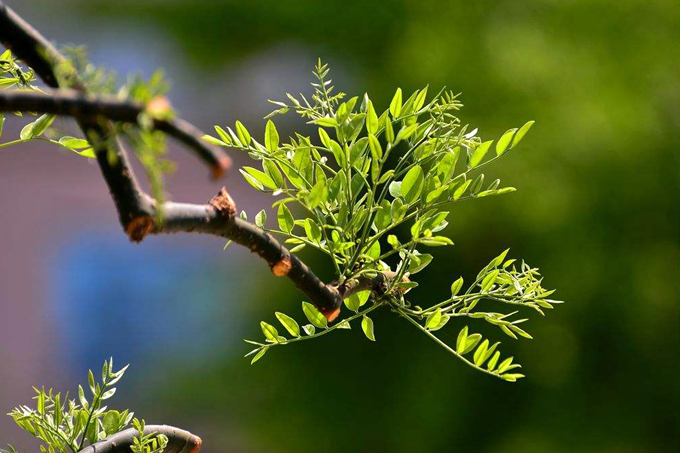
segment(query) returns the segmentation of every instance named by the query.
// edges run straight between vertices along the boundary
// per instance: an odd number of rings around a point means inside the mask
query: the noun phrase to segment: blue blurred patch
[[[219,248],[199,248],[174,244],[170,247],[162,240],[149,241],[141,246],[131,245],[118,235],[99,233],[65,242],[52,257],[48,271],[54,291],[49,298],[51,312],[58,323],[60,336],[58,346],[74,367],[85,370],[109,356],[115,356],[117,364],[130,363],[142,364],[144,360],[163,361],[171,357],[185,363],[196,363],[224,353],[239,342],[235,342],[234,320],[239,318],[239,300],[246,298],[238,290],[249,286],[243,280],[249,278],[249,272],[241,266],[230,265]]]

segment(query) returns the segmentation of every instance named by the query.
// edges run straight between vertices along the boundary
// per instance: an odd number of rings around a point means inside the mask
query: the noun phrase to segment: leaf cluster
[[[483,140],[457,117],[457,112],[462,106],[458,95],[444,89],[429,98],[427,85],[406,97],[401,89],[397,89],[387,109],[378,111],[367,94],[350,98],[337,91],[328,77],[328,67],[319,61],[314,71],[313,94],[309,97],[287,94],[287,101],[271,101],[277,108],[268,117],[262,142],[258,141],[240,120],[232,127],[215,126],[216,136],[203,137],[214,144],[246,152],[258,164],[240,169],[244,179],[256,189],[277,197],[272,206],[277,215],[275,225],[268,224],[267,211],[262,210],[255,217],[255,223],[265,231],[282,236],[295,253],[309,247],[328,256],[334,265],[337,285],[361,277],[374,278],[380,273],[390,276],[387,291],[381,294],[366,293],[360,304],[354,296],[344,302],[355,314],[340,322],[343,326],[360,317],[363,331],[369,339],[375,340],[373,321],[359,308],[370,299],[369,310],[384,304],[415,322],[424,316],[433,316],[426,330],[430,336],[434,326],[442,327],[451,317],[471,314],[481,299],[501,300],[538,309],[549,303],[527,298],[536,292],[531,270],[486,269],[464,298],[452,300],[453,305],[439,304],[436,311],[414,310],[404,295],[418,284],[411,278],[434,260],[427,248],[454,245],[445,231],[450,213],[445,207],[457,202],[513,192],[514,187],[502,187],[499,179],[487,183],[480,169],[503,156],[518,145],[532,126],[533,121],[507,131],[497,140]],[[293,112],[318,129],[316,138],[297,133],[283,141],[271,117]],[[256,343],[254,363],[272,346],[290,343],[324,334],[333,327],[322,325],[323,331],[302,337],[298,328],[292,339],[282,338],[270,324],[263,323],[266,343]],[[494,319],[506,333],[517,333],[516,323],[505,324],[501,315],[487,314],[485,320]],[[309,309],[302,307],[312,325]],[[410,225],[404,236],[402,225]]]
[[[39,447],[42,453],[76,453],[84,448],[124,429],[131,423],[141,432],[132,448],[135,453],[161,453],[168,440],[154,434],[143,435],[143,423],[134,418],[134,413],[128,410],[120,411],[108,408],[104,403],[116,394],[115,385],[121,380],[128,366],[114,372],[113,358],[104,362],[101,372],[101,381],[97,381],[93,372],[88,370],[87,388],[91,396],[88,398],[86,389],[79,384],[76,397],[70,398],[68,393],[54,392],[53,389],[35,388],[35,408],[25,405],[17,407],[8,414],[18,426],[43,443]],[[9,446],[11,452],[16,453],[13,447]]]

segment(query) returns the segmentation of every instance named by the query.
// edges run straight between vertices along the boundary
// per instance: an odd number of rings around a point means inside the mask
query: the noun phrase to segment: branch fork
[[[168,111],[169,105],[165,99],[155,99],[145,106],[109,97],[98,97],[91,95],[75,73],[69,75],[69,86],[62,87],[55,68],[72,68],[66,58],[39,33],[0,0],[0,41],[28,64],[50,89],[44,89],[43,93],[20,91],[0,92],[0,111],[35,111],[74,117],[93,147],[100,170],[108,186],[124,230],[132,242],[140,242],[150,234],[185,232],[203,233],[224,237],[248,248],[267,262],[273,274],[278,277],[288,277],[331,322],[340,314],[343,299],[361,290],[369,289],[385,293],[387,276],[380,274],[372,280],[362,277],[341,283],[325,284],[298,258],[274,238],[260,228],[238,217],[235,202],[224,187],[206,204],[194,204],[165,202],[161,205],[141,189],[129,164],[126,150],[116,137],[115,122],[136,124],[141,113]],[[180,119],[164,119],[162,115],[152,115],[154,128],[174,137],[201,157],[211,168],[213,177],[221,177],[230,166],[230,159],[222,150],[201,140],[202,133],[193,125]],[[158,209],[162,212],[162,223],[158,223]]]

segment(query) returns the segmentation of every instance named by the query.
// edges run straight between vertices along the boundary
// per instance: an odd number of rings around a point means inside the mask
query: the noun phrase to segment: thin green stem
[[[495,377],[499,377],[499,375],[485,368],[477,366],[437,337],[431,332],[423,326],[410,317],[401,307],[396,307],[396,310],[405,318],[411,323],[446,350],[454,355],[471,367],[477,370],[485,373]]]
[[[385,305],[385,302],[379,302],[375,303],[367,309],[363,311],[358,312],[355,314],[338,322],[332,326],[319,332],[314,333],[313,335],[296,337],[289,340],[288,339],[284,342],[268,344],[263,347],[269,347],[288,344],[320,337],[329,333],[334,330],[338,329],[344,322],[350,323],[356,319],[362,317],[376,309]]]

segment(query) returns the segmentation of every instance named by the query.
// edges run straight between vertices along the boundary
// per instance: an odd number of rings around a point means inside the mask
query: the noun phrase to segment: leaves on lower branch
[[[103,404],[117,392],[114,385],[120,381],[128,367],[114,371],[112,358],[104,363],[101,373],[101,381],[98,383],[93,372],[89,370],[87,387],[92,399],[87,398],[87,393],[83,386],[78,386],[77,397],[69,398],[69,395],[55,392],[51,388],[47,390],[35,388],[35,409],[25,405],[17,407],[8,414],[18,426],[42,442],[40,449],[42,453],[77,453],[87,444],[93,444],[124,429],[131,423],[140,432],[131,448],[134,453],[161,453],[167,444],[167,436],[152,433],[144,435],[144,422],[134,418],[134,413],[128,410],[120,411],[108,408]],[[15,452],[11,445],[10,451]]]

